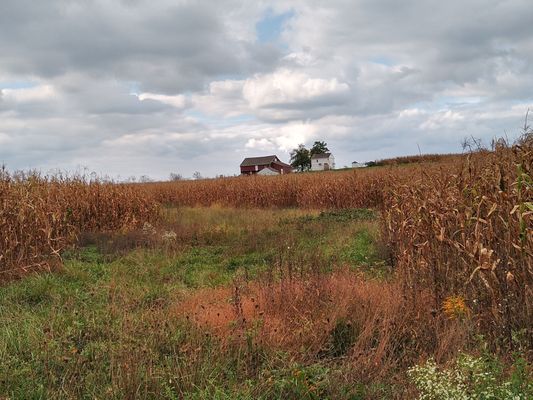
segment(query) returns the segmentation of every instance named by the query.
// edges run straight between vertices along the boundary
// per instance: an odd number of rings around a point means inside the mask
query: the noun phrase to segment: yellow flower
[[[466,304],[464,298],[461,296],[449,296],[444,300],[443,305],[443,311],[449,319],[462,319],[470,314],[470,310]]]

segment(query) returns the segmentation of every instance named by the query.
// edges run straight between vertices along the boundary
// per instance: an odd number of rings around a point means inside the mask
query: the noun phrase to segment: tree
[[[315,141],[309,152],[311,156],[315,154],[321,154],[329,152],[329,150],[327,147],[327,143],[323,141]]]
[[[199,171],[195,171],[193,174],[193,179],[198,180],[203,179],[203,178],[200,172]]]
[[[139,182],[142,183],[147,183],[155,181],[147,175],[143,175],[139,177]]]
[[[183,176],[181,174],[172,172],[169,177],[170,181],[178,181],[183,179]]]
[[[291,166],[301,172],[309,170],[311,166],[311,161],[309,149],[308,151],[303,144],[299,144],[297,148],[292,150],[290,153]]]

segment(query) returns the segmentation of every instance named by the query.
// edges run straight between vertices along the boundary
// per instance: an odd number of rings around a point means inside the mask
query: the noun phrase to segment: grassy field
[[[533,168],[533,141],[530,133],[512,147],[498,141],[494,148],[435,162],[340,172],[127,185],[70,177],[0,173],[0,399],[413,399],[533,399]]]
[[[0,289],[0,398],[236,398],[283,398],[287,396],[316,398],[327,392],[388,393],[393,387],[386,384],[368,387],[348,382],[342,387],[335,387],[329,376],[340,372],[341,366],[330,364],[326,339],[315,355],[297,347],[289,340],[262,346],[256,339],[264,316],[260,310],[239,326],[235,290],[241,290],[242,301],[262,285],[309,281],[318,272],[341,270],[355,278],[360,274],[385,282],[389,274],[379,242],[379,229],[374,211],[362,210],[323,213],[294,210],[241,210],[216,208],[164,209],[163,223],[156,228],[145,226],[145,230],[128,235],[93,235],[84,238],[84,246],[65,255],[65,264],[57,273],[35,274]],[[198,310],[210,308],[226,314],[218,321],[213,321],[195,316]],[[312,321],[293,321],[297,329],[305,329]],[[333,351],[344,353],[342,342]]]
[[[416,316],[401,295],[390,266],[390,258],[382,243],[378,213],[365,209],[322,212],[292,209],[272,210],[246,210],[214,207],[206,208],[164,208],[158,226],[146,224],[142,230],[119,234],[93,234],[82,237],[81,246],[65,253],[63,268],[53,273],[37,273],[0,288],[0,399],[320,399],[324,398],[373,399],[415,398],[417,380],[444,379],[438,376],[426,376],[432,367],[421,366],[422,372],[413,371],[413,379],[406,372],[431,354],[442,360],[455,360],[466,341],[453,342],[451,333],[466,332],[465,319],[451,320],[438,332],[445,336],[437,350],[424,344],[431,342],[431,311],[425,302],[418,303]],[[505,388],[515,397],[493,397],[526,399],[532,389],[526,360],[518,353],[506,364],[483,350],[481,338],[473,350],[479,353],[468,373],[488,374],[496,394]],[[480,391],[487,382],[480,380],[473,388]]]

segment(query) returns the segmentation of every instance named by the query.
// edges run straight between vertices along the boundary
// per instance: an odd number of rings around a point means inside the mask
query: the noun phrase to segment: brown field
[[[163,343],[171,343],[171,331],[187,326],[178,349],[167,350],[186,357],[187,362],[172,365],[174,377],[167,388],[179,399],[201,387],[206,399],[213,394],[206,381],[224,381],[223,375],[207,376],[210,365],[237,361],[236,376],[263,380],[264,365],[276,358],[268,351],[280,351],[297,365],[339,366],[338,375],[327,375],[335,382],[360,382],[369,387],[362,398],[381,398],[375,382],[403,388],[399,392],[389,391],[389,398],[413,398],[415,391],[406,381],[406,369],[433,356],[438,363],[448,363],[464,351],[478,352],[482,341],[485,350],[509,363],[515,351],[530,362],[533,357],[533,144],[530,134],[511,147],[499,142],[492,150],[439,159],[421,158],[421,162],[349,171],[285,175],[277,177],[246,177],[138,184],[116,184],[76,178],[44,177],[34,174],[12,176],[4,170],[0,173],[0,281],[7,282],[30,272],[57,267],[60,274],[62,255],[84,242],[96,243],[104,253],[126,253],[140,245],[162,252],[169,259],[192,251],[188,263],[218,262],[219,252],[229,258],[224,267],[232,272],[236,265],[245,265],[238,274],[221,273],[208,269],[196,271],[193,279],[183,270],[179,278],[194,290],[184,291],[177,286],[153,297],[127,280],[130,276],[149,274],[151,280],[163,279],[161,286],[171,282],[165,260],[138,267],[134,258],[125,258],[126,270],[120,270],[106,288],[109,313],[122,320],[121,348],[113,352],[111,388],[125,398],[149,398],[160,389],[161,377],[151,370],[142,354],[132,348],[157,354],[159,368],[168,372]],[[374,230],[381,243],[375,245],[382,264],[367,262],[366,254],[352,253],[348,257],[341,251],[354,234]],[[68,398],[74,398],[84,391],[75,382],[82,372],[76,364]],[[321,398],[317,386],[304,381],[305,398]],[[250,390],[251,399],[263,390],[275,390],[269,379]],[[268,266],[255,276],[249,276],[248,262]],[[335,248],[313,242],[313,235],[333,239]],[[343,398],[333,385],[326,387],[330,397]],[[295,240],[300,231],[309,238],[307,246]],[[356,272],[346,262],[349,257],[362,268]],[[335,221],[335,230],[316,221]],[[285,216],[278,222],[275,211],[281,209]],[[141,308],[140,298],[149,298],[146,308]],[[373,214],[378,216],[375,222],[365,222]],[[207,210],[191,216],[189,210]],[[364,234],[358,246],[366,246]],[[374,268],[385,263],[388,270]]]
[[[95,232],[117,231],[139,227],[146,221],[152,221],[158,214],[158,205],[152,200],[130,186],[88,180],[83,177],[64,177],[60,176],[44,177],[36,173],[11,175],[3,168],[0,172],[0,230],[2,234],[0,244],[0,280],[41,269],[49,269],[51,265],[60,260],[61,252],[70,245],[75,244],[80,233]]]
[[[383,219],[383,230],[396,270],[402,281],[405,292],[414,298],[420,290],[431,289],[434,309],[438,309],[447,296],[459,295],[467,299],[484,330],[500,338],[505,332],[507,341],[513,328],[526,326],[533,318],[532,304],[533,292],[532,165],[533,155],[530,142],[524,139],[523,143],[512,148],[502,145],[491,151],[476,152],[464,157],[448,156],[440,163],[427,163],[423,156],[420,164],[348,171],[288,175],[276,177],[246,177],[138,184],[118,184],[87,180],[83,178],[43,177],[36,174],[12,176],[4,170],[0,173],[0,229],[2,233],[0,264],[2,279],[36,269],[48,268],[60,259],[61,251],[76,242],[80,233],[132,230],[157,219],[161,205],[184,206],[218,206],[244,208],[284,208],[319,209],[373,208],[380,211]]]

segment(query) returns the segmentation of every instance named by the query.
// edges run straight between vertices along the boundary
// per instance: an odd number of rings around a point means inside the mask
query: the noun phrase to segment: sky
[[[275,154],[288,163],[290,150],[302,143],[310,146],[316,140],[326,141],[338,167],[383,158],[422,153],[461,152],[461,142],[467,137],[481,138],[487,146],[495,137],[517,138],[528,108],[533,107],[533,8],[530,0],[290,0],[278,1],[196,0],[0,0],[0,160],[9,170],[86,171],[122,180],[143,175],[164,180],[173,172],[189,178],[196,171],[206,177],[237,174],[243,157]]]

